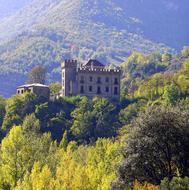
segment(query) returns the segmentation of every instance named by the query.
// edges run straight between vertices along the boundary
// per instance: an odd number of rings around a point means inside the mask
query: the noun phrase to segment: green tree
[[[117,120],[118,122],[117,116],[116,118],[117,112],[116,107],[112,104],[106,99],[98,97],[95,97],[93,100],[93,108],[92,112],[94,117],[94,136],[96,139],[102,137],[111,137],[115,135],[116,134],[116,130],[119,126]]]
[[[94,136],[94,128],[93,117],[94,119],[91,109],[91,105],[89,101],[85,96],[80,103],[79,103],[77,107],[71,114],[71,115],[73,118],[73,124],[71,128],[71,131],[73,135],[77,140],[82,141],[89,141],[90,138]]]
[[[122,125],[126,125],[131,123],[132,120],[136,117],[137,117],[139,111],[139,107],[137,103],[133,103],[135,104],[131,104],[125,108],[120,111],[119,116],[119,121],[120,121]]]
[[[189,46],[184,46],[181,52],[181,55],[185,57],[185,58],[189,57]]]
[[[2,128],[3,130],[7,130],[8,131],[13,125],[17,125],[21,124],[22,120],[21,114],[23,107],[23,98],[19,96],[14,96],[12,97],[7,100],[6,113],[3,121]]]
[[[182,178],[180,177],[175,177],[170,181],[169,182],[168,178],[165,178],[161,183],[161,190],[189,190],[189,178],[187,177]]]
[[[5,110],[6,102],[4,98],[0,96],[0,128],[3,122],[3,120],[5,116]]]
[[[34,112],[37,104],[40,103],[36,95],[32,93],[27,93],[28,94],[26,94],[22,96],[15,95],[17,96],[13,96],[7,100],[6,107],[6,113],[3,121],[2,128],[3,130],[7,131],[14,125],[18,125],[22,124],[23,121],[25,116],[30,114]]]
[[[162,56],[162,63],[166,65],[169,65],[172,58],[172,55],[168,53],[164,53]]]
[[[119,175],[118,180],[113,185],[113,189],[125,189],[130,182],[134,182],[134,180],[138,180],[140,182],[147,182],[155,184],[160,184],[161,180],[162,180],[166,177],[170,180],[175,176],[178,170],[181,177],[189,175],[189,153],[187,149],[189,141],[189,127],[188,129],[189,123],[188,119],[189,115],[189,111],[177,108],[166,108],[156,107],[154,108],[150,108],[146,111],[131,125],[129,134],[127,135],[126,142],[126,146],[124,149],[125,160],[123,162],[120,166],[118,171]]]
[[[175,105],[179,98],[180,98],[180,94],[179,90],[177,86],[173,84],[170,85],[165,87],[165,90],[163,96],[164,101],[166,105]]]
[[[62,87],[61,84],[62,83],[56,82],[55,83],[51,83],[49,86],[50,92],[52,97],[53,95],[53,97],[59,94]]]
[[[45,68],[44,68],[41,66],[37,66],[33,68],[28,74],[28,83],[36,83],[45,84],[46,76],[46,72]]]

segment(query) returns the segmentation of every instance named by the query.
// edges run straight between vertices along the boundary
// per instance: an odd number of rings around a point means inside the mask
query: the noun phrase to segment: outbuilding
[[[50,91],[48,86],[46,85],[41,84],[37,83],[33,83],[35,84],[27,84],[17,87],[17,95],[21,95],[26,93],[30,93],[30,92],[35,94],[39,97],[43,97],[48,98],[50,97]]]

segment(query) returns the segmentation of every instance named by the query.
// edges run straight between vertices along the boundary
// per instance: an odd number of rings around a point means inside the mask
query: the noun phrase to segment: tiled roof
[[[93,59],[91,59],[83,66],[88,67],[93,67],[91,66],[96,67],[105,67],[105,65],[104,65],[98,61]]]

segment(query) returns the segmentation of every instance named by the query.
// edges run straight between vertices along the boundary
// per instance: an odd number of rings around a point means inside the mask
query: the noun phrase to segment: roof
[[[49,86],[38,83],[35,83],[31,84],[27,84],[19,86],[18,88],[22,88],[35,87],[40,87],[49,88],[47,87]]]
[[[105,65],[104,65],[97,60],[91,59],[83,66],[87,67],[85,66],[90,67],[105,67]]]

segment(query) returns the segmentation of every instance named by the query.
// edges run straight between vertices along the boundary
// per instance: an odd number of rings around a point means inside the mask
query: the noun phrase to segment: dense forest
[[[0,135],[1,139],[0,154],[0,189],[7,190],[74,190],[163,190],[189,190],[189,154],[188,150],[189,138],[189,47],[184,47],[182,51],[175,55],[164,53],[143,54],[135,52],[121,65],[123,72],[121,99],[118,103],[95,96],[91,101],[85,97],[62,97],[48,100],[44,98],[40,98],[31,93],[20,96],[15,95],[8,99],[0,98]],[[51,93],[55,93],[57,84],[51,84]]]

